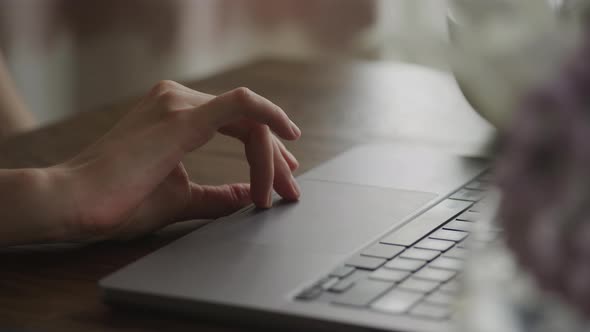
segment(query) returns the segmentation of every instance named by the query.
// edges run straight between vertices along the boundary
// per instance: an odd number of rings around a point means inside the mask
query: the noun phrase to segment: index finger
[[[198,108],[193,114],[195,123],[203,123],[204,120],[211,125],[217,130],[222,127],[245,117],[269,126],[271,130],[284,139],[294,140],[300,137],[301,133],[300,129],[293,123],[282,109],[265,98],[257,94],[246,88],[239,88],[223,94],[215,98]]]

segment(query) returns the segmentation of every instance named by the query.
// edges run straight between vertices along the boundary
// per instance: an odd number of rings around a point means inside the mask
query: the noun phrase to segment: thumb
[[[241,183],[217,186],[206,186],[193,183],[190,184],[191,194],[190,199],[183,216],[183,219],[212,219],[228,215],[247,205],[252,203],[250,196],[250,185]]]

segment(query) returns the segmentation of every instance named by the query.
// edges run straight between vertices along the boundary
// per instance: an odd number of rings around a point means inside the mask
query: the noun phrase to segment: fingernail
[[[291,129],[293,133],[296,137],[299,137],[301,135],[301,131],[296,124],[292,121],[290,121],[291,125]]]
[[[273,193],[269,194],[267,201],[266,207],[269,208],[273,207],[272,206],[272,194]]]
[[[301,190],[299,185],[298,184],[296,179],[295,179],[292,174],[292,183],[293,189],[297,195],[299,197],[301,194]]]

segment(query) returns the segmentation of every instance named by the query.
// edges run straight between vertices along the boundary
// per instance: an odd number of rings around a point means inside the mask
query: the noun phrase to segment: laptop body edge
[[[294,295],[304,287],[328,272],[369,243],[402,225],[421,211],[438,202],[487,169],[487,162],[483,160],[449,155],[432,149],[376,144],[355,148],[300,176],[303,192],[302,202],[283,206],[263,212],[247,209],[203,227],[100,281],[107,303],[123,303],[151,307],[198,316],[202,313],[234,316],[241,320],[256,317],[266,317],[279,325],[295,326],[297,322],[320,329],[334,327],[349,327],[354,330],[371,329],[406,332],[413,331],[440,331],[444,324],[428,322],[322,303],[307,303],[294,300]],[[393,219],[382,223],[385,217]],[[362,222],[364,227],[357,227]]]

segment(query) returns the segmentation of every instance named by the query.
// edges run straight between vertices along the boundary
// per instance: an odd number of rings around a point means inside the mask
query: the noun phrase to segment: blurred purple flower
[[[521,107],[514,116],[509,127],[499,136],[500,148],[496,166],[497,181],[503,195],[498,216],[506,230],[507,241],[521,263],[533,273],[544,288],[557,292],[590,316],[590,30],[588,36],[577,52],[562,69],[560,75],[553,81],[539,87],[524,99]]]

